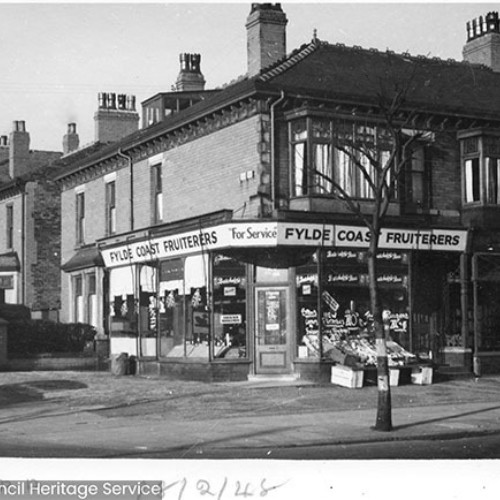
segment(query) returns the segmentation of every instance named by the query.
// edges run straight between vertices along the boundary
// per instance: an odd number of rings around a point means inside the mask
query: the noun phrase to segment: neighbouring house
[[[30,137],[24,121],[15,121],[9,137],[1,136],[0,142],[0,303],[23,304],[30,308],[32,317],[57,319],[60,306],[60,205],[58,187],[46,179],[47,172],[61,156],[61,152],[30,150]]]
[[[135,96],[129,96],[103,93],[99,95],[99,106],[95,116],[95,141],[79,149],[80,142],[75,123],[70,123],[62,141],[62,152],[30,150],[30,137],[24,121],[15,121],[9,137],[3,135],[0,139],[0,235],[0,303],[21,304],[30,308],[32,318],[59,320],[61,303],[61,214],[60,189],[53,180],[54,176],[76,161],[86,157],[122,137],[138,129],[139,116],[135,109]],[[74,318],[80,322],[93,323],[94,316]]]
[[[362,331],[368,311],[367,245],[366,229],[335,196],[329,175],[368,213],[373,209],[372,191],[349,157],[335,146],[335,134],[349,134],[375,146],[373,151],[384,155],[384,122],[378,99],[381,88],[387,90],[406,82],[410,87],[399,119],[413,118],[405,133],[421,137],[400,178],[382,233],[379,256],[380,290],[390,335],[411,352],[433,353],[438,362],[477,372],[500,371],[500,316],[498,312],[500,281],[500,28],[497,12],[468,25],[463,62],[333,44],[315,38],[287,54],[286,42],[287,17],[279,4],[252,4],[247,20],[248,74],[217,91],[206,90],[198,54],[183,54],[176,91],[156,95],[143,103],[143,128],[82,159],[77,159],[55,178],[62,191],[61,294],[63,321],[89,318],[110,341],[111,352],[138,356],[139,371],[207,380],[238,380],[262,376],[324,378],[332,362],[323,355],[333,339]]]

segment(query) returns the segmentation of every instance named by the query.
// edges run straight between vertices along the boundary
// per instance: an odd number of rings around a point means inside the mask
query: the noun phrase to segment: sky
[[[179,53],[201,53],[201,69],[206,81],[206,89],[217,88],[246,73],[246,21],[252,2],[106,3],[93,2],[87,3],[6,3],[0,0],[0,135],[10,135],[14,121],[25,121],[31,140],[31,149],[61,151],[63,135],[67,132],[68,123],[76,123],[81,147],[94,141],[94,114],[97,109],[97,96],[100,91],[135,95],[139,110],[141,102],[159,92],[170,91],[179,73]],[[463,46],[466,40],[466,22],[499,8],[496,3],[410,3],[400,2],[378,3],[344,3],[330,2],[303,3],[280,2],[288,18],[287,33],[287,53],[312,40],[315,29],[319,39],[324,41],[434,57],[461,60]]]

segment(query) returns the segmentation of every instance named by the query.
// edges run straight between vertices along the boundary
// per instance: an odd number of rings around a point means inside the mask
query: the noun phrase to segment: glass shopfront
[[[369,338],[368,326],[371,318],[367,256],[364,250],[322,250],[319,259],[316,253],[307,264],[296,268],[297,302],[297,357],[302,358],[328,358],[328,353],[340,342],[355,338]],[[378,285],[384,320],[389,337],[408,349],[409,333],[408,290],[408,254],[401,252],[380,252],[378,256]]]

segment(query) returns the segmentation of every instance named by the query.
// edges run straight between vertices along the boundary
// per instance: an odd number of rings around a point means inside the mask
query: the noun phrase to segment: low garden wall
[[[0,371],[104,371],[109,369],[109,342],[107,338],[99,338],[92,326],[83,324],[66,324],[37,320],[21,320],[8,322],[0,317]]]

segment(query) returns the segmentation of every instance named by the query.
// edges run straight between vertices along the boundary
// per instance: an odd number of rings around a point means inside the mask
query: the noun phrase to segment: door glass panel
[[[267,290],[258,292],[259,310],[259,344],[264,345],[281,345],[286,344],[286,294],[284,290]]]

